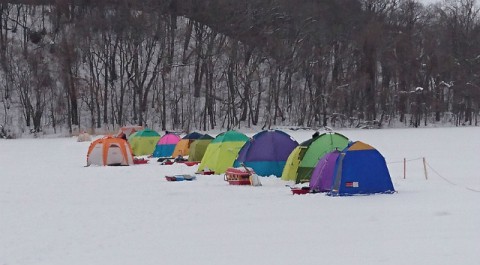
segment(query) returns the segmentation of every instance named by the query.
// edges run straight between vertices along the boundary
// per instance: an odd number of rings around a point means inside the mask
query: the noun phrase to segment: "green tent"
[[[249,139],[246,135],[233,130],[231,130],[226,132],[219,134],[215,139],[210,142],[207,147],[204,155],[198,168],[198,171],[212,170],[217,174],[221,174],[225,172],[227,168],[232,166],[236,157],[237,157],[239,151],[242,147]]]
[[[292,152],[287,161],[288,168],[286,167],[282,173],[282,179],[295,181],[297,183],[309,182],[313,170],[320,158],[326,154],[336,149],[338,150],[342,150],[347,146],[349,141],[348,138],[341,134],[337,133],[324,133],[302,143]]]
[[[322,157],[326,154],[337,149],[338,150],[342,150],[348,146],[349,139],[343,135],[338,133],[325,133],[314,138],[312,142],[305,148],[303,148],[301,153],[304,152],[297,173],[296,183],[309,181],[314,168],[320,159]]]
[[[160,138],[160,135],[156,131],[149,129],[143,129],[145,130],[138,131],[133,134],[128,138],[128,142],[130,143],[134,156],[148,155],[152,154],[155,149],[156,145]]]
[[[203,135],[203,136],[196,140],[191,143],[190,148],[189,156],[188,160],[191,161],[201,161],[204,155],[208,145],[211,143],[214,138],[211,136],[207,134]]]

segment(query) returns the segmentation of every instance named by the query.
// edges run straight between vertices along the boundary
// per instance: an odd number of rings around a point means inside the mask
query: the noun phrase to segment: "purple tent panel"
[[[335,151],[325,154],[319,161],[313,171],[312,174],[309,185],[310,189],[317,192],[326,192],[331,190],[333,184],[335,165],[336,165],[336,161],[339,156],[341,152],[336,150]]]
[[[245,166],[252,167],[259,176],[268,176],[273,175],[280,177],[288,157],[292,151],[299,144],[286,133],[278,130],[267,130],[258,133],[245,143],[241,150],[239,151],[238,156],[234,163],[234,167],[238,167],[243,163]]]
[[[286,161],[291,152],[298,144],[295,140],[294,140],[287,134],[281,131],[277,130],[267,131],[267,130],[256,134],[250,141],[245,144],[238,154],[237,161],[241,162],[258,161]]]

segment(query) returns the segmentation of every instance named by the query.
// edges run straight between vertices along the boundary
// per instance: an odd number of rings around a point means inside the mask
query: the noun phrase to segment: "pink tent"
[[[172,154],[174,150],[176,145],[180,140],[181,138],[177,135],[172,133],[168,133],[160,138],[160,139],[157,143],[156,147],[153,153],[153,157],[170,157]]]

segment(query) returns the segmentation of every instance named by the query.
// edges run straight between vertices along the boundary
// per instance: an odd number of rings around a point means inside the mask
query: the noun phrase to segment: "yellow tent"
[[[300,153],[302,148],[301,146],[297,146],[291,153],[288,158],[284,167],[281,178],[282,180],[291,181],[295,181],[296,179],[296,175],[300,162]]]

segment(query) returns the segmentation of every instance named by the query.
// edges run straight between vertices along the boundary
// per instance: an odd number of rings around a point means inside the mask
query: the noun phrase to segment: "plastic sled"
[[[159,164],[162,165],[170,165],[174,164],[174,162],[169,160],[164,160],[164,161]]]
[[[308,187],[293,187],[292,189],[291,187],[292,194],[296,194],[300,195],[310,193],[310,188]]]
[[[186,164],[185,165],[189,166],[193,166],[199,164],[199,161],[187,161],[182,163]]]
[[[142,158],[140,159],[135,158],[134,161],[133,159],[134,164],[147,164],[149,160],[147,159]]]
[[[225,173],[224,180],[229,182],[228,183],[231,185],[251,185],[250,176],[254,173],[253,169],[241,168],[228,168]]]
[[[191,181],[196,179],[196,177],[191,175],[176,175],[172,176],[165,176],[166,180],[169,181]]]

